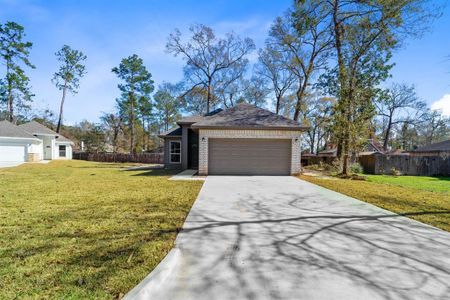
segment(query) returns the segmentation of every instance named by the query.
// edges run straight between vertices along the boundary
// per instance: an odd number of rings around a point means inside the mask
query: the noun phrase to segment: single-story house
[[[298,122],[246,103],[242,103],[225,110],[220,109],[203,116],[193,116],[184,118],[176,123],[180,126],[160,135],[164,140],[165,150],[164,154],[166,166],[171,167],[176,166],[182,169],[198,169],[199,175],[282,175],[299,174],[301,170],[301,134],[307,129]]]
[[[337,147],[331,146],[324,150],[320,151],[316,154],[312,154],[310,153],[306,154],[302,154],[302,165],[309,165],[322,163],[329,164],[333,163],[334,160],[337,159]],[[384,153],[383,147],[379,144],[377,140],[373,139],[368,139],[364,144],[360,152],[352,154],[351,161],[357,161],[361,157],[369,155],[380,154]]]
[[[418,148],[410,152],[411,157],[412,156],[439,156],[450,157],[450,140],[446,140],[441,142],[435,143],[421,147]]]
[[[72,150],[73,142],[43,125],[34,121],[17,126],[7,121],[0,121],[0,162],[16,163],[23,162],[33,162],[42,160],[65,159],[72,159]]]

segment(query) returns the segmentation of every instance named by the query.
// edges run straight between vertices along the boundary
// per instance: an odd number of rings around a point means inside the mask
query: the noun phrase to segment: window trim
[[[177,163],[177,164],[181,163],[181,141],[169,141],[169,163]],[[172,143],[178,143],[179,145],[179,153],[172,152]],[[173,161],[172,159],[172,155],[179,155],[179,160],[177,161]]]
[[[59,157],[63,157],[66,158],[67,156],[67,146],[65,145],[58,145],[58,155]],[[64,147],[64,151],[63,149],[64,154],[63,156],[61,155],[62,149],[61,151],[61,147]]]

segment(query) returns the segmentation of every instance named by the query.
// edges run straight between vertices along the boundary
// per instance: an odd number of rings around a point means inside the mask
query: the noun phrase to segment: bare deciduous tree
[[[242,39],[233,33],[229,33],[223,38],[218,38],[210,27],[203,25],[195,25],[190,28],[191,37],[188,42],[183,42],[181,33],[178,29],[169,36],[166,46],[166,50],[175,56],[182,55],[186,62],[184,69],[185,79],[189,86],[189,90],[185,94],[198,87],[202,88],[206,90],[206,112],[209,112],[214,96],[214,88],[218,73],[239,64],[243,64],[247,59],[247,55],[254,50],[255,46],[252,40],[248,38]]]
[[[326,65],[332,39],[328,27],[321,24],[322,16],[318,11],[311,9],[305,4],[295,12],[289,11],[282,17],[278,17],[275,21],[270,30],[269,37],[267,44],[272,45],[283,52],[283,58],[285,66],[295,77],[297,82],[295,95],[296,94],[297,100],[295,104],[293,120],[299,120],[304,101],[313,77],[318,71]]]
[[[385,125],[383,143],[383,150],[388,150],[389,143],[393,128],[395,126],[402,123],[415,124],[422,122],[426,112],[426,104],[420,100],[416,94],[415,89],[413,85],[399,84],[392,84],[392,86],[385,91],[382,96],[378,98],[375,102],[377,109],[377,114],[382,117],[383,123]]]
[[[295,88],[296,78],[287,66],[287,63],[289,59],[286,52],[282,51],[277,45],[268,43],[265,48],[259,51],[259,61],[255,68],[255,73],[265,78],[271,82],[274,95],[275,95],[275,113],[279,115],[283,99],[289,90]]]

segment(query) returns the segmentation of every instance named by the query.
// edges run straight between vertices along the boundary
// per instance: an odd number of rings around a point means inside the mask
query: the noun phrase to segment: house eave
[[[159,138],[164,138],[162,139],[167,138],[182,138],[182,136],[180,135],[158,135]]]
[[[191,128],[198,129],[210,129],[231,130],[277,130],[296,131],[306,131],[310,129],[309,127],[289,126],[203,126],[199,126],[194,124]]]
[[[23,141],[40,142],[41,142],[41,140],[37,138],[33,138],[19,137],[12,137],[0,136],[0,140],[8,140]]]
[[[51,134],[37,133],[32,133],[33,135],[40,136],[46,136],[55,137],[55,138],[59,136],[60,135],[55,134]]]
[[[66,144],[70,145],[74,145],[74,142],[70,141],[60,141],[56,140],[55,143],[56,144],[64,144],[68,145]]]
[[[182,125],[191,125],[196,123],[199,121],[180,121],[175,123],[177,123],[177,124],[181,126]]]

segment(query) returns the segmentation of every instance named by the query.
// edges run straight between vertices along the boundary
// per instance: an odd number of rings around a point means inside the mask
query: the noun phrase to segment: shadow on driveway
[[[450,292],[450,237],[449,233],[404,217],[421,214],[446,214],[450,211],[413,212],[397,215],[357,200],[291,177],[219,177],[209,176],[176,241],[175,250],[178,254],[163,262],[150,276],[148,280],[130,293],[135,299],[212,299],[448,299]],[[162,276],[160,269],[167,270]]]

